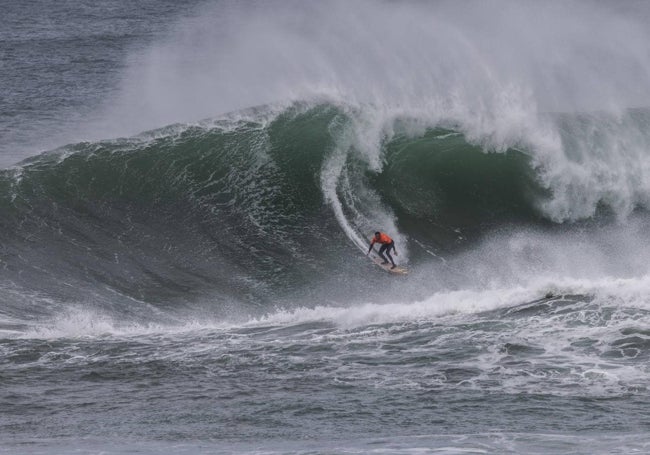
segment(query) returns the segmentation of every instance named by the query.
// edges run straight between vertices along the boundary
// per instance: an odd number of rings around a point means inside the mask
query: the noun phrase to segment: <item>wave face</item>
[[[5,172],[2,179],[3,261],[13,282],[48,293],[54,289],[67,299],[81,299],[84,292],[102,293],[105,288],[112,305],[119,296],[167,306],[169,299],[193,300],[216,292],[218,302],[265,301],[271,288],[273,298],[308,281],[308,277],[336,264],[336,258],[348,249],[331,216],[327,214],[318,185],[318,172],[328,146],[327,126],[337,114],[329,109],[317,109],[305,114],[287,112],[268,122],[257,120],[223,121],[209,127],[169,128],[141,138],[75,145],[30,160],[16,170]]]
[[[346,106],[298,104],[285,108],[260,108],[194,126],[171,126],[129,139],[77,144],[38,156],[2,173],[1,211],[7,316],[23,321],[61,310],[54,302],[76,302],[116,312],[122,317],[149,320],[152,305],[161,317],[199,307],[231,319],[264,313],[279,306],[306,305],[408,296],[423,299],[442,285],[460,288],[485,285],[485,280],[512,280],[513,268],[524,266],[532,272],[522,279],[565,270],[576,258],[602,251],[605,237],[621,251],[629,251],[639,230],[631,219],[642,215],[644,205],[631,200],[621,210],[619,193],[595,198],[589,185],[572,188],[569,198],[583,202],[572,222],[563,222],[568,190],[547,177],[553,170],[540,165],[536,150],[513,146],[499,151],[468,139],[461,126],[423,126],[418,118],[393,118],[369,129],[379,135],[369,142],[368,113]],[[373,266],[363,258],[369,236],[379,228],[395,237],[400,261],[415,269],[410,279],[385,289],[375,287]],[[607,125],[608,119],[559,116],[551,120],[569,132],[563,137],[569,159],[597,120]],[[635,164],[633,169],[604,169],[611,161],[592,159],[585,169],[597,169],[606,177],[638,171]],[[509,261],[499,261],[493,272],[478,270],[498,257],[492,249],[511,249]],[[606,270],[630,274],[630,268],[610,259]],[[608,231],[607,226],[627,216],[630,228]],[[40,295],[27,312],[23,301],[10,296]],[[645,120],[646,113],[630,112],[627,118],[633,125]],[[587,232],[587,245],[573,240]],[[602,177],[587,174],[585,181]]]

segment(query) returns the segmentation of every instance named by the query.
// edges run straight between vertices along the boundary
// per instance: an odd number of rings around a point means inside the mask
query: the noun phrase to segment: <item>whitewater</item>
[[[387,1],[261,2],[147,0],[136,5],[120,0],[91,5],[66,0],[58,3],[9,1],[0,20],[0,449],[3,453],[186,453],[273,454],[412,453],[577,454],[648,453],[650,354],[650,7],[644,2],[391,2]],[[394,237],[406,277],[388,274],[365,257],[371,234],[378,229]]]

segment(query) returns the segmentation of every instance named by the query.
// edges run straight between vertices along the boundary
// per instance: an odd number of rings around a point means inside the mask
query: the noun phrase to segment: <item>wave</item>
[[[563,133],[567,161],[576,153],[584,175],[581,184],[563,185],[568,177],[541,159],[544,150],[520,141],[507,147],[494,147],[489,140],[471,139],[464,126],[450,120],[431,125],[411,117],[391,117],[369,126],[369,112],[343,105],[295,103],[289,107],[263,107],[192,125],[174,125],[131,138],[75,144],[31,158],[0,174],[0,212],[5,319],[25,320],[25,298],[30,302],[29,317],[39,318],[74,302],[148,321],[163,320],[191,308],[219,312],[231,319],[281,306],[361,301],[389,301],[397,296],[422,299],[437,287],[462,289],[491,281],[496,276],[511,277],[524,265],[535,276],[552,271],[571,272],[570,260],[606,250],[607,242],[622,251],[636,250],[636,265],[626,267],[624,259],[609,262],[630,275],[642,270],[641,228],[629,218],[645,208],[646,191],[635,189],[642,197],[629,196],[627,185],[617,192],[613,186],[617,179],[640,170],[625,152],[614,148],[609,155],[584,155],[587,139],[594,139],[594,118],[605,128],[614,121],[609,117],[557,116],[551,119]],[[387,287],[377,286],[374,267],[363,258],[370,234],[379,228],[395,237],[401,260],[415,269],[408,280]],[[626,129],[644,124],[647,113],[629,112]],[[569,199],[580,201],[576,215],[568,219],[563,215]],[[587,231],[589,254],[574,246]],[[594,194],[591,181],[604,183],[611,185],[605,192]],[[498,249],[511,251],[508,260],[499,260]],[[627,229],[608,228],[627,219]],[[612,144],[592,144],[597,152]],[[593,273],[613,271],[604,266]]]

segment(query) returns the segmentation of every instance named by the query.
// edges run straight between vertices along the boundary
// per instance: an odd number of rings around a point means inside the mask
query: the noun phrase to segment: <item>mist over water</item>
[[[444,117],[481,123],[492,133],[495,120],[514,129],[507,114],[524,119],[545,112],[605,111],[647,106],[650,96],[647,86],[649,70],[647,28],[632,4],[627,12],[605,3],[521,2],[503,1],[488,5],[481,2],[394,3],[393,2],[318,3],[284,2],[277,4],[227,2],[205,6],[193,19],[181,22],[169,39],[156,45],[124,77],[126,97],[135,96],[132,106],[142,105],[136,116],[152,122],[151,126],[186,120],[187,116],[204,117],[258,105],[326,95],[352,104],[433,115],[433,119]],[[150,115],[165,116],[161,121]]]
[[[604,2],[499,2],[488,4],[481,2],[398,3],[361,1],[316,3],[288,2],[273,5],[228,2],[204,6],[194,19],[180,22],[168,39],[153,46],[132,65],[123,77],[122,94],[110,110],[108,126],[117,119],[117,131],[135,132],[173,122],[183,122],[270,103],[315,100],[339,104],[359,111],[355,141],[374,170],[382,166],[382,140],[392,134],[395,119],[408,119],[413,133],[441,124],[453,126],[488,151],[502,152],[513,146],[532,156],[543,184],[554,192],[554,198],[541,207],[555,221],[573,220],[593,216],[599,202],[604,201],[624,218],[638,205],[647,203],[648,171],[644,157],[648,145],[647,116],[629,111],[650,105],[650,48],[645,9],[641,3],[617,7]],[[579,113],[581,117],[568,121],[556,115]]]

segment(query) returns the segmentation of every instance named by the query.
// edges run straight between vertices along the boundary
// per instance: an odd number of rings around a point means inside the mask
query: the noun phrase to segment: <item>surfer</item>
[[[394,269],[396,266],[390,253],[391,248],[396,256],[398,254],[396,250],[394,242],[387,234],[380,232],[375,232],[374,236],[371,241],[369,249],[367,255],[372,251],[374,244],[377,243],[382,244],[378,252],[379,255],[383,261],[382,264],[389,264],[383,252],[385,252],[389,259],[392,265],[391,269]]]

